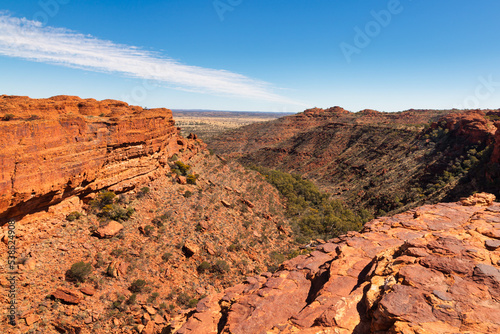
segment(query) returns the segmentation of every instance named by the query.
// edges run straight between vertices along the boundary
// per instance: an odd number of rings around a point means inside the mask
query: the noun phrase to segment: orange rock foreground
[[[46,209],[66,198],[77,195],[81,198],[107,187],[115,191],[131,189],[139,182],[155,175],[172,155],[182,150],[196,149],[195,143],[199,144],[197,140],[181,138],[169,109],[145,109],[118,101],[110,100],[99,101],[68,96],[58,96],[47,99],[31,99],[27,97],[10,96],[2,95],[0,99],[0,116],[4,117],[0,123],[0,223],[4,223],[11,218],[19,218],[26,214]]]
[[[284,263],[278,272],[249,278],[245,282],[202,300],[184,324],[180,318],[176,333],[231,333],[235,334],[288,333],[500,333],[500,203],[491,203],[495,196],[480,194],[459,203],[429,205],[388,218],[381,218],[368,222],[361,233],[353,232],[319,245],[308,255],[302,255]]]

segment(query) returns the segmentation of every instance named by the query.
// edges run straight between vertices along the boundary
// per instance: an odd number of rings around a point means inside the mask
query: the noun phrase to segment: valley
[[[417,333],[494,332],[500,330],[498,289],[500,285],[500,205],[496,200],[500,151],[495,121],[499,111],[413,110],[397,113],[380,113],[373,110],[351,113],[341,108],[311,109],[295,115],[242,115],[211,112],[200,117],[184,114],[185,130],[181,130],[170,109],[145,109],[114,100],[98,100],[64,96],[42,99],[1,95],[0,201],[1,237],[4,254],[12,253],[13,267],[2,267],[0,298],[5,306],[15,297],[15,326],[4,317],[0,324],[3,333],[141,333],[145,334],[186,333]],[[9,245],[9,239],[15,239],[15,251]]]

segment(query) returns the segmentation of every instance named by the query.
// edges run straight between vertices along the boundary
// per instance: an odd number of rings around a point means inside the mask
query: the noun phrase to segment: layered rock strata
[[[131,188],[141,179],[152,177],[167,163],[169,157],[182,150],[197,150],[201,145],[196,139],[189,140],[181,137],[173,119],[171,111],[167,109],[145,109],[114,100],[99,101],[68,96],[59,96],[47,99],[31,99],[26,97],[8,96],[2,95],[0,99],[0,115],[4,117],[0,124],[0,222],[34,212],[46,209],[68,197],[76,195],[82,197],[104,188],[121,191]]]

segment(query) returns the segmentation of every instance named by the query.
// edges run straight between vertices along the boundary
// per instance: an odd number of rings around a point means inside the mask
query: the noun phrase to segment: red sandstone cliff
[[[181,150],[195,150],[197,141],[181,138],[169,109],[145,109],[114,100],[99,101],[68,96],[58,96],[47,99],[31,99],[27,97],[9,96],[2,95],[0,99],[0,116],[4,117],[0,124],[0,222],[4,222],[8,219],[43,209],[73,195],[84,196],[99,189],[108,188],[117,191],[132,187],[138,180],[154,175],[170,156]]]

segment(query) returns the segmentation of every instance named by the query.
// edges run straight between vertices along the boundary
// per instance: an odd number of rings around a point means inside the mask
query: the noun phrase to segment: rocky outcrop
[[[83,197],[104,188],[120,191],[133,188],[135,183],[154,176],[172,155],[180,151],[196,151],[203,146],[198,140],[180,138],[179,131],[175,126],[171,111],[167,109],[145,109],[114,100],[99,101],[68,96],[58,96],[47,99],[31,99],[27,97],[9,96],[2,95],[0,99],[0,116],[4,116],[0,124],[0,222],[29,213],[45,209],[71,196]]]
[[[177,333],[346,333],[456,333],[460,332],[495,333],[500,332],[500,251],[484,246],[500,238],[500,203],[485,201],[489,196],[480,195],[470,199],[464,204],[456,203],[429,205],[391,217],[380,218],[367,223],[361,233],[353,232],[319,245],[308,255],[302,255],[284,263],[278,272],[248,278],[244,283],[203,299]]]
[[[491,144],[493,141],[493,137],[495,133],[496,129],[492,122],[485,117],[485,112],[479,110],[476,110],[465,113],[453,113],[444,117],[438,122],[432,123],[431,128],[437,128],[441,123],[448,131],[452,131],[456,136],[464,138],[467,142],[476,143],[482,143]]]

